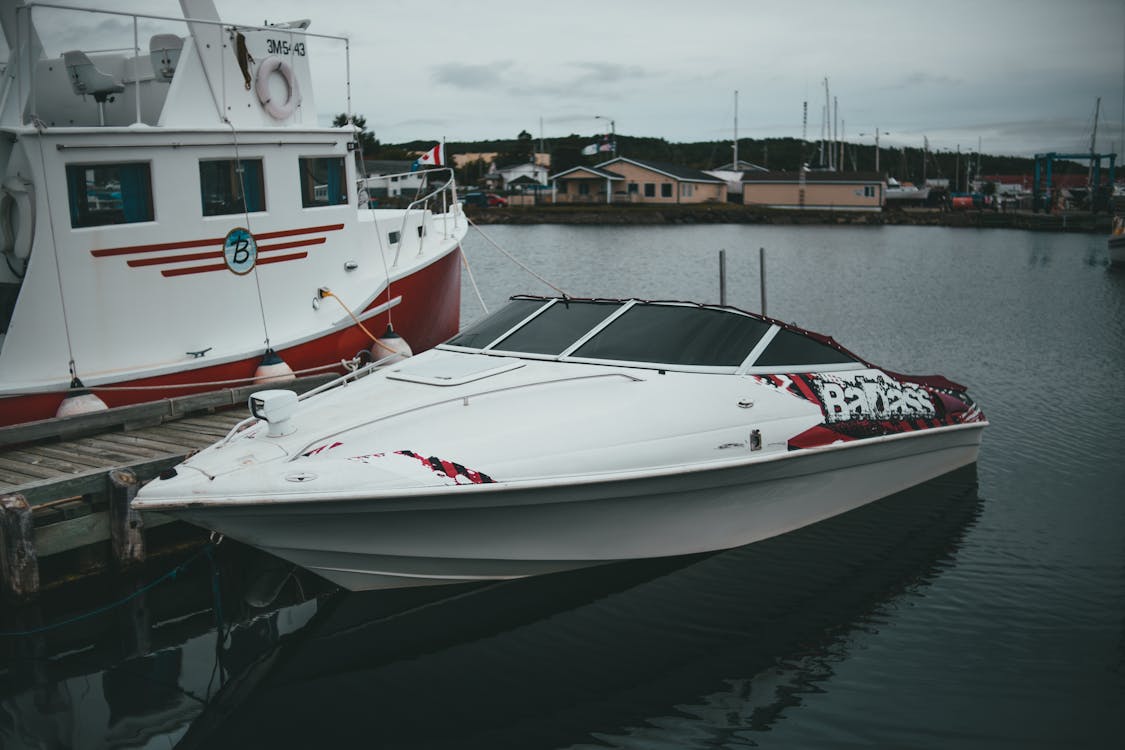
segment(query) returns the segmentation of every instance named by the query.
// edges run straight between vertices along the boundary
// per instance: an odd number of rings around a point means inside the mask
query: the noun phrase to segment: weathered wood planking
[[[197,394],[182,396],[69,417],[48,419],[9,427],[0,428],[0,447],[46,440],[60,440],[112,430],[118,431],[137,425],[152,425],[181,418],[191,413],[244,405],[252,393],[271,387],[259,384]],[[302,393],[337,378],[334,373],[300,378],[279,386]]]
[[[0,494],[20,494],[32,506],[72,496],[106,493],[106,473],[115,468],[131,469],[142,483],[179,462],[190,452],[204,448],[225,436],[235,424],[249,416],[245,408],[227,408],[222,412],[186,415],[193,411],[245,404],[248,396],[264,387],[260,385],[181,397],[72,417],[48,420],[0,429]],[[284,386],[300,392],[308,391],[334,378],[330,375],[299,379]],[[151,426],[127,430],[128,425],[147,421]]]
[[[203,433],[187,430],[171,431],[164,425],[124,433],[115,433],[41,446],[23,446],[0,453],[0,469],[5,469],[9,481],[0,481],[0,494],[22,494],[31,506],[70,496],[102,493],[106,491],[106,473],[114,468],[127,468],[135,472],[141,482],[151,479],[161,471],[178,463],[190,452],[210,445],[227,433],[223,430],[214,430]],[[240,408],[223,415],[228,429],[247,416]],[[100,458],[101,466],[91,466],[91,460]],[[73,458],[60,460],[59,453]]]

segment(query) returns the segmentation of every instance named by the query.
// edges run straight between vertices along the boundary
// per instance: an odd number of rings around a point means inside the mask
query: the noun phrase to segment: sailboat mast
[[[734,117],[733,140],[733,171],[738,171],[738,164],[739,160],[738,151],[738,91],[734,90]]]

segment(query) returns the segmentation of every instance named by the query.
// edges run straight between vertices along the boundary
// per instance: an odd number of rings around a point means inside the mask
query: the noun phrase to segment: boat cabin
[[[730,307],[679,302],[554,298],[516,295],[504,308],[472,325],[439,347],[448,350],[523,358],[620,365],[661,370],[739,374],[825,372],[865,369],[868,365],[829,338],[781,322]]]

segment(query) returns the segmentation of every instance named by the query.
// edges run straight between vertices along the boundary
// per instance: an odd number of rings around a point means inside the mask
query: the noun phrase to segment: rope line
[[[334,298],[362,331],[378,346],[391,354],[398,354],[398,352],[373,335],[338,296],[326,288],[322,288],[321,296]],[[390,313],[388,308],[388,321]]]
[[[478,231],[482,237],[510,260],[526,272],[564,297],[570,297],[567,293],[557,286],[550,282],[513,256],[503,248],[481,229],[479,225],[466,215],[469,224]]]
[[[68,368],[72,381],[78,377],[71,334],[69,327],[69,318],[64,290],[58,244],[55,234],[54,221],[47,221],[55,269],[56,280],[59,293],[59,305],[61,313],[69,361]],[[36,140],[38,145],[41,166],[43,175],[49,174],[45,159],[43,137],[46,125],[36,117],[34,124],[38,132]],[[45,180],[44,190],[46,197],[46,205],[49,218],[54,215],[51,201],[50,180]]]
[[[488,308],[484,301],[463,248],[460,248],[461,260],[468,274],[471,285],[475,293],[479,303],[485,314],[489,314]]]
[[[123,598],[81,614],[70,617],[41,627],[20,631],[0,631],[0,637],[24,637],[49,631],[105,613],[125,604],[154,588],[165,581],[174,579],[202,556],[212,559],[214,545],[209,542],[198,552],[190,558],[176,566],[156,579],[136,590]]]
[[[247,232],[253,236],[246,195],[244,174],[237,135],[237,130],[232,122],[224,116],[224,121],[230,126],[235,155],[235,169],[238,176],[244,218]],[[253,273],[265,339],[264,343],[267,349],[271,348],[270,337],[258,269],[258,264],[255,257]]]

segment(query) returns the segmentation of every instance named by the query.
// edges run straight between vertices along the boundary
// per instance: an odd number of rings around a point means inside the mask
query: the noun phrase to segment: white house
[[[360,181],[371,199],[404,197],[413,198],[422,187],[424,180],[424,171],[411,171],[412,161],[367,160],[364,165],[366,177]]]

